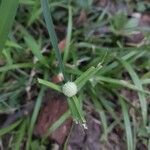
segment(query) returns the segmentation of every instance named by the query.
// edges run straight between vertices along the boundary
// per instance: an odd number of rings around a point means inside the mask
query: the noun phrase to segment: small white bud
[[[86,124],[87,123],[83,123],[82,125],[84,129],[88,129],[88,128]]]
[[[66,95],[67,97],[71,97],[75,95],[76,95],[78,90],[77,89],[77,85],[73,82],[68,81],[68,82],[63,85],[62,90],[65,96]]]

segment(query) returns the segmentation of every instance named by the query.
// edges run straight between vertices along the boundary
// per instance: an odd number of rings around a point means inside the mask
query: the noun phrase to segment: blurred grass
[[[46,89],[45,86],[41,86],[38,96],[36,102],[33,113],[31,119],[31,120],[28,131],[28,137],[27,141],[26,150],[29,150],[30,149],[30,145],[32,140],[32,136],[35,124],[39,113],[42,102],[45,92]],[[48,74],[46,70],[44,74],[44,79],[47,79],[48,78]]]
[[[20,149],[20,146],[27,141],[27,145],[26,149],[38,147],[46,146],[45,137],[41,146],[41,139],[33,136],[33,132],[43,100],[44,93],[49,87],[61,92],[61,86],[52,83],[52,77],[60,72],[67,74],[66,79],[74,80],[79,87],[80,92],[77,101],[76,97],[72,98],[72,103],[68,102],[75,116],[79,116],[83,121],[82,115],[87,113],[82,111],[80,106],[85,106],[85,104],[99,114],[96,118],[100,122],[103,134],[99,136],[102,141],[109,142],[109,134],[114,133],[114,129],[121,129],[123,131],[121,139],[128,150],[137,149],[139,144],[143,145],[147,148],[150,143],[148,128],[150,128],[149,117],[149,102],[150,66],[149,39],[150,36],[149,27],[138,27],[136,19],[128,16],[128,11],[125,9],[117,11],[112,14],[108,7],[104,9],[88,0],[80,1],[59,1],[51,0],[45,5],[43,0],[41,5],[41,0],[19,0],[0,0],[0,52],[0,116],[7,116],[20,110],[28,102],[27,97],[27,87],[29,87],[33,96],[30,100],[35,100],[35,107],[32,114],[19,120],[5,128],[0,129],[0,135],[2,143],[7,134],[13,135],[11,141],[8,140],[14,149]],[[143,32],[144,38],[148,41],[144,44],[135,44],[129,47],[126,44],[126,38],[135,32]],[[132,7],[129,8],[131,12],[138,12],[141,14],[146,11],[150,7],[148,2],[144,1],[136,2],[132,2]],[[70,113],[66,112],[56,123],[50,127],[48,132],[52,133],[55,130],[61,125]],[[58,47],[59,43],[62,39],[66,39],[66,44],[64,50],[60,52]],[[103,56],[108,52],[101,69],[92,67],[103,61]],[[87,15],[85,16],[83,24],[81,20],[77,26],[77,21],[80,17],[82,11]],[[105,27],[109,29],[109,33],[103,33],[101,29]],[[46,80],[41,80],[46,70],[48,76]],[[130,6],[130,1],[124,1],[124,6]],[[43,9],[46,22],[46,25],[43,20],[42,9]],[[75,107],[79,108],[79,112],[76,113]],[[32,71],[35,71],[35,75],[32,76]],[[48,33],[51,36],[49,41]],[[80,96],[82,92],[84,96]],[[132,97],[130,93],[134,93]],[[135,113],[131,113],[133,109]],[[49,12],[50,7],[51,15]]]
[[[122,64],[125,66],[129,73],[134,83],[138,89],[143,90],[143,88],[140,80],[139,79],[138,75],[136,73],[133,69],[131,65],[124,61],[122,61]],[[147,105],[146,98],[144,94],[145,93],[138,92],[139,99],[141,104],[141,108],[143,120],[144,127],[147,123]]]
[[[133,139],[132,134],[131,125],[129,117],[128,109],[126,105],[126,104],[122,98],[120,98],[120,101],[122,109],[124,121],[126,133],[127,144],[128,150],[134,150],[135,148],[134,149],[135,146],[133,144]]]
[[[8,36],[10,30],[13,24],[14,18],[15,18],[17,7],[18,9],[19,0],[2,0],[0,7],[0,21],[1,19],[0,28],[0,52],[1,52],[4,46]]]

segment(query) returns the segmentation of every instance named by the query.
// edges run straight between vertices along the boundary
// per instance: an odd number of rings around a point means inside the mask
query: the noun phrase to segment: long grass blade
[[[38,79],[38,82],[43,85],[48,86],[48,87],[60,92],[62,92],[61,87],[53,83],[42,79]]]
[[[18,129],[18,134],[16,138],[16,142],[14,146],[14,149],[16,150],[20,150],[21,146],[21,142],[23,141],[23,137],[24,137],[27,123],[27,120],[24,120],[22,123],[22,124],[19,130]]]
[[[96,110],[99,114],[101,121],[103,129],[103,133],[104,131],[103,135],[104,133],[103,140],[107,141],[107,136],[108,138],[107,132],[108,128],[107,130],[108,127],[107,122],[107,118],[104,110],[102,105],[101,104],[98,100],[96,92],[92,89],[92,95],[91,95],[93,103],[96,109]]]
[[[66,77],[64,67],[62,60],[61,54],[59,49],[58,46],[58,41],[55,31],[53,22],[50,9],[48,6],[49,6],[48,0],[41,0],[41,4],[44,17],[48,31],[52,45],[55,51],[56,56],[59,63],[60,71],[63,73],[65,81],[66,79]]]
[[[134,150],[133,142],[133,138],[132,134],[131,125],[129,117],[127,105],[123,99],[121,98],[120,97],[120,102],[122,109],[124,121],[126,133],[127,144],[128,150]]]
[[[34,64],[30,63],[21,63],[17,64],[7,65],[0,68],[0,72],[5,72],[6,71],[18,69],[23,68],[31,68],[35,66]]]
[[[69,106],[73,105],[72,106],[70,109],[73,117],[76,122],[79,123],[84,126],[86,122],[86,120],[85,120],[82,108],[80,102],[76,96],[72,96],[74,97],[68,98],[68,100]]]
[[[8,36],[10,30],[13,24],[14,19],[16,14],[16,12],[19,2],[19,0],[2,0],[0,7],[0,51],[2,50],[4,46]]]
[[[121,80],[107,77],[101,76],[96,76],[94,80],[101,83],[102,82],[104,82],[116,85],[125,87],[133,90],[136,91],[144,93],[150,95],[150,92],[142,89],[137,88],[136,86],[124,80]]]
[[[24,38],[26,43],[29,48],[31,48],[32,53],[34,54],[37,59],[41,62],[41,64],[45,65],[46,67],[50,67],[49,66],[44,56],[42,55],[40,46],[38,44],[36,41],[31,35],[27,34],[26,35]]]
[[[86,71],[82,74],[80,74],[82,75],[78,77],[75,81],[76,85],[78,86],[78,90],[80,90],[90,78],[91,78],[99,71],[102,66],[98,65],[97,67],[93,67],[93,66]]]
[[[16,122],[12,124],[7,127],[0,130],[0,137],[7,133],[8,133],[18,126],[21,122],[23,120],[20,120],[16,121]]]
[[[138,76],[130,64],[125,61],[120,60],[124,67],[126,68],[130,75],[133,81],[137,88],[140,88],[138,89],[144,91],[142,84]],[[140,101],[142,114],[143,120],[143,125],[146,125],[147,123],[147,103],[145,95],[143,92],[138,92],[138,96]]]
[[[37,117],[38,116],[42,101],[46,88],[45,86],[42,86],[40,90],[39,94],[37,98],[34,110],[31,118],[31,122],[29,126],[28,134],[28,138],[26,148],[26,150],[29,150],[30,149],[31,139],[34,127]],[[46,71],[45,74],[44,79],[48,79],[47,78],[48,75]]]
[[[64,53],[63,62],[66,63],[68,58],[68,56],[70,45],[72,30],[72,9],[70,5],[69,7],[69,16],[68,23],[67,36],[65,49]]]

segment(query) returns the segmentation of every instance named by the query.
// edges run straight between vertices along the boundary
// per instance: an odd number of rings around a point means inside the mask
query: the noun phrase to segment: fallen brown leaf
[[[46,96],[47,101],[45,105],[41,110],[36,127],[35,132],[35,134],[41,137],[42,137],[53,124],[54,123],[60,118],[62,114],[66,112],[68,109],[67,102],[64,96],[63,95],[59,95],[55,93],[52,94],[52,92],[48,92]],[[50,135],[49,134],[49,139],[56,142],[61,145],[62,144],[63,144],[70,130],[72,122],[72,120],[73,119],[69,118],[57,129]]]

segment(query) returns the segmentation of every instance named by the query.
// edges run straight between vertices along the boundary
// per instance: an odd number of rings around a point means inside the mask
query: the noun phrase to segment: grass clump
[[[38,147],[45,149],[49,143],[48,139],[49,135],[53,133],[71,116],[74,121],[86,129],[85,134],[89,130],[86,125],[88,125],[87,116],[90,114],[102,131],[102,135],[99,135],[100,143],[110,144],[110,136],[112,133],[119,137],[124,146],[129,150],[137,149],[141,147],[149,148],[150,142],[149,102],[150,94],[149,90],[150,76],[149,29],[150,26],[140,18],[135,17],[135,11],[142,15],[147,15],[147,11],[149,7],[149,3],[145,1],[139,2],[132,2],[132,9],[130,2],[125,1],[111,2],[109,3],[118,9],[113,11],[112,7],[102,7],[102,4],[95,1],[69,1],[39,0],[35,1],[31,0],[11,0],[0,0],[0,18],[1,22],[0,27],[0,117],[1,121],[0,138],[2,144],[2,148],[7,145],[6,149],[12,147],[15,149],[35,149]],[[53,90],[60,94],[65,94],[67,103],[69,109],[50,126],[46,134],[40,138],[34,135],[34,129],[37,124],[40,111],[42,112],[43,101],[48,90]],[[53,82],[53,77],[61,74],[62,80],[57,84]],[[65,93],[63,88],[69,81],[74,85],[68,85]],[[67,146],[68,138],[65,143],[64,150]],[[124,9],[119,8],[123,5]],[[135,41],[138,35],[139,39]],[[131,12],[129,15],[128,8]]]

